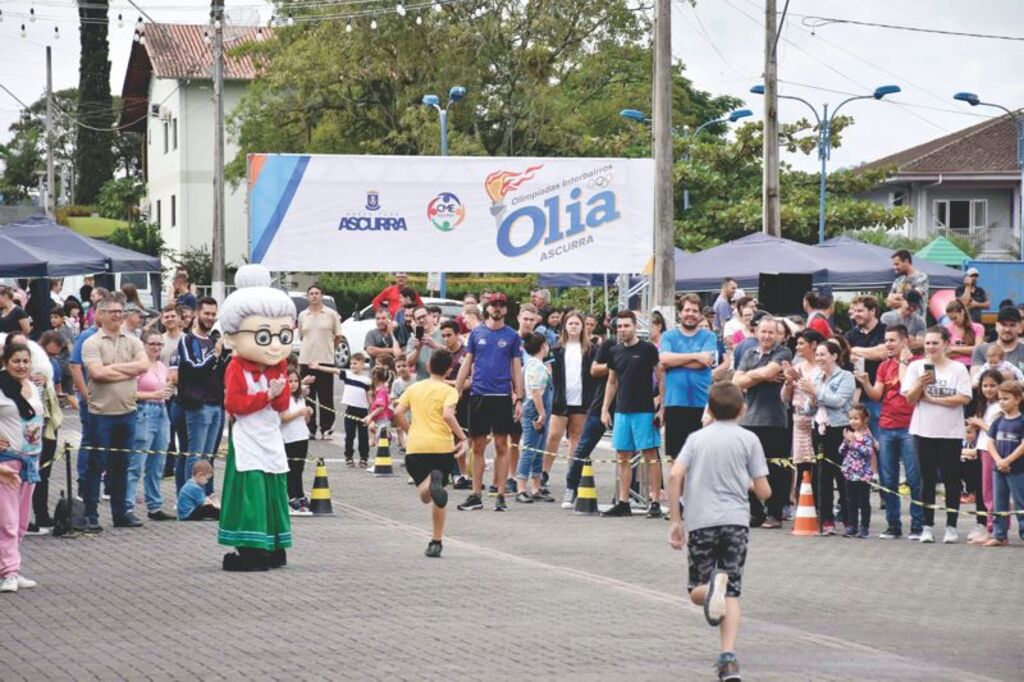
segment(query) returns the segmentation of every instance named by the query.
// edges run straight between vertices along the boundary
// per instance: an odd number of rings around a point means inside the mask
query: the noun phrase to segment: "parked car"
[[[344,334],[342,339],[335,352],[335,364],[339,367],[348,367],[349,362],[351,355],[347,334]],[[289,294],[295,305],[297,315],[309,307],[308,298],[304,292],[290,291]],[[323,295],[323,301],[324,305],[329,308],[338,312],[336,301],[331,295]],[[292,352],[297,355],[301,349],[301,341],[296,333],[292,343]]]
[[[363,351],[365,339],[367,332],[375,328],[375,312],[371,304],[355,312],[347,319],[343,321],[342,326],[343,333],[347,341],[348,354],[345,367],[352,353]],[[429,298],[422,298],[425,306],[437,305],[441,308],[443,317],[453,318],[461,313],[463,306],[461,301],[451,299]]]

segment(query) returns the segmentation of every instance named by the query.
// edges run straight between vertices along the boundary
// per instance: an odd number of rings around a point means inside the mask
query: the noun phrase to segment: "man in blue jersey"
[[[482,510],[482,481],[484,469],[484,453],[489,437],[493,436],[495,448],[495,473],[497,481],[504,481],[508,472],[508,437],[522,413],[523,383],[520,336],[503,322],[507,313],[507,298],[503,293],[493,294],[487,304],[487,321],[472,331],[466,344],[466,353],[456,381],[455,389],[460,393],[472,371],[469,404],[469,433],[473,447],[473,481],[472,494],[457,508],[462,511]],[[494,511],[507,511],[504,495],[499,490]]]

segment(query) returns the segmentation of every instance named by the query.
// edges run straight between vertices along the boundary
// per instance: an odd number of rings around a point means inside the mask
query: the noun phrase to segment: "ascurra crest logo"
[[[339,223],[338,230],[355,231],[407,231],[408,229],[405,218],[394,213],[379,213],[381,206],[379,192],[370,189],[367,194],[365,209],[367,211],[341,217]]]
[[[616,206],[616,194],[609,189],[598,192],[583,200],[583,189],[575,187],[568,192],[568,202],[562,207],[564,195],[560,192],[544,200],[543,207],[530,205],[520,207],[506,215],[503,198],[532,178],[544,166],[533,166],[519,173],[500,171],[492,174],[485,180],[485,188],[493,203],[491,211],[498,221],[497,244],[499,251],[507,257],[519,257],[536,248],[542,241],[546,247],[572,237],[581,237],[570,244],[560,244],[540,255],[542,260],[557,256],[590,242],[594,237],[584,234],[588,228],[595,228],[622,217]],[[526,230],[514,228],[525,223]]]

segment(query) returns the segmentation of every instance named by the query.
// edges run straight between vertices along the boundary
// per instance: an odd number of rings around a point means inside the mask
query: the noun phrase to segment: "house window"
[[[162,211],[161,200],[156,200],[156,222],[159,227],[162,227]]]
[[[166,154],[169,148],[169,129],[168,122],[164,120],[163,125],[163,152]]]
[[[176,195],[171,195],[170,214],[170,226],[175,228],[176,224]]]
[[[987,227],[987,200],[981,199],[979,200],[935,200],[935,222],[937,226],[956,231],[969,231],[973,229]]]
[[[890,193],[890,207],[906,206],[909,205],[909,192],[904,189],[899,190],[895,190]]]
[[[178,147],[178,118],[173,118],[171,123],[172,127],[172,149],[176,150]]]

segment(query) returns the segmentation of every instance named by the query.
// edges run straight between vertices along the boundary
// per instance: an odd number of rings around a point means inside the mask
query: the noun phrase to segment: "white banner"
[[[249,156],[250,258],[276,271],[398,271],[521,272],[642,272],[653,253],[653,161],[647,159],[253,155]]]

